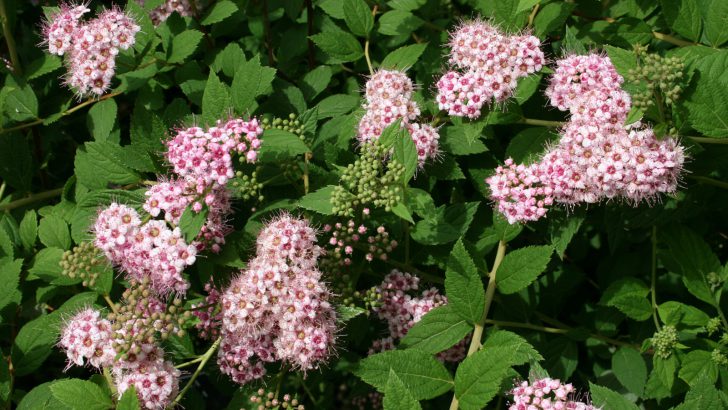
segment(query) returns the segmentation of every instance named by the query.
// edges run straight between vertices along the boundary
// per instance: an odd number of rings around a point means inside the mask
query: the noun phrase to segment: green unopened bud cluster
[[[360,157],[343,172],[340,184],[333,191],[331,200],[333,213],[340,216],[353,216],[356,209],[369,205],[384,208],[388,213],[398,203],[402,200],[402,177],[405,170],[404,166],[393,158],[389,158],[388,150],[375,142],[362,146]]]
[[[296,114],[290,113],[287,119],[279,118],[276,117],[271,120],[267,118],[263,118],[262,123],[262,127],[264,130],[271,129],[278,129],[286,131],[294,134],[298,136],[301,140],[305,139],[304,135],[304,131],[305,127],[297,118]]]
[[[710,336],[719,331],[721,327],[721,321],[719,317],[710,318],[705,328],[709,336]]]
[[[678,333],[675,327],[671,325],[667,325],[655,333],[652,338],[652,344],[655,350],[655,355],[660,358],[665,359],[669,358],[671,355],[678,342]]]
[[[634,46],[638,61],[637,67],[628,71],[627,79],[632,83],[645,85],[646,90],[632,94],[632,102],[635,107],[645,109],[655,104],[655,97],[661,98],[666,106],[674,104],[679,98],[682,92],[685,65],[679,57],[664,57],[657,54],[646,52],[646,47],[640,46]]]
[[[718,289],[722,287],[723,283],[723,280],[719,274],[715,272],[709,272],[706,276],[707,281],[711,288],[711,291],[714,292]]]
[[[728,366],[728,357],[722,352],[720,348],[716,348],[712,351],[711,356],[711,360],[716,364],[720,366]]]
[[[62,274],[72,279],[82,278],[82,285],[88,287],[94,287],[99,275],[106,266],[104,257],[101,250],[97,248],[90,242],[83,242],[71,250],[64,251],[60,263],[62,270]]]
[[[264,197],[261,193],[264,184],[259,183],[257,179],[257,172],[253,171],[249,176],[240,171],[236,171],[235,178],[232,179],[231,184],[237,197],[241,198],[246,201],[251,200],[256,200],[260,202],[264,201]]]
[[[282,398],[279,400],[274,392],[259,388],[250,398],[251,403],[256,404],[258,410],[270,409],[271,408],[282,409],[305,410],[304,405],[299,403],[299,401],[295,398],[291,398],[290,394],[284,394]]]
[[[122,303],[117,303],[115,307],[115,313],[109,314],[108,319],[113,322],[112,328],[115,333],[115,340],[113,346],[117,353],[121,355],[122,359],[129,353],[137,355],[141,352],[141,344],[153,344],[157,339],[166,340],[172,335],[184,336],[183,324],[191,317],[191,313],[182,309],[182,299],[174,298],[168,306],[161,307],[162,302],[151,293],[149,279],[139,282],[132,282],[129,288],[125,290],[122,296]]]

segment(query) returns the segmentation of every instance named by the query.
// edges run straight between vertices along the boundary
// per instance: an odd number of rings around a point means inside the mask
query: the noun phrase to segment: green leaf
[[[373,386],[380,392],[385,392],[391,370],[397,375],[415,400],[427,400],[438,396],[452,389],[453,385],[452,377],[445,367],[431,355],[419,350],[409,349],[388,351],[372,355],[360,361],[355,374],[367,383]]]
[[[401,202],[400,202],[391,207],[391,212],[396,215],[410,223],[414,224],[414,220],[412,217],[411,213],[407,207],[407,205]]]
[[[317,67],[306,74],[303,78],[302,83],[300,88],[307,100],[312,100],[325,89],[331,81],[332,71],[330,67],[325,65]]]
[[[380,67],[385,69],[406,70],[414,66],[417,61],[427,47],[429,43],[421,43],[401,47],[389,53],[380,64]]]
[[[113,408],[113,403],[110,397],[98,386],[91,382],[78,379],[66,379],[57,381],[49,387],[53,395],[58,401],[67,406],[73,408],[81,408],[91,410],[107,410]]]
[[[183,234],[186,243],[191,244],[197,237],[203,225],[205,224],[209,210],[209,208],[205,207],[199,212],[194,211],[191,206],[187,206],[182,215],[179,222],[179,227]]]
[[[24,249],[29,251],[33,249],[37,238],[38,228],[38,224],[36,212],[33,210],[27,210],[25,215],[21,221],[19,228],[19,232],[21,243]]]
[[[410,132],[404,132],[402,138],[399,138],[394,141],[394,157],[400,164],[404,165],[404,172],[402,176],[402,180],[404,184],[407,184],[414,175],[418,165],[418,159],[417,148],[409,133]]]
[[[265,163],[276,163],[282,160],[294,157],[310,151],[308,147],[298,136],[287,131],[276,129],[269,129],[264,131],[262,138],[262,142],[259,153],[258,160]]]
[[[583,55],[588,53],[584,45],[575,35],[576,29],[569,27],[567,24],[565,27],[565,34],[563,42],[562,40],[563,55],[567,56],[571,54]]]
[[[331,196],[336,186],[332,185],[328,185],[316,191],[311,192],[300,199],[298,203],[300,207],[308,210],[317,212],[324,215],[331,215],[332,213]]]
[[[205,123],[212,125],[219,119],[223,118],[227,115],[232,104],[230,94],[226,85],[221,82],[215,73],[211,70],[205,87],[202,99],[202,118]]]
[[[135,388],[134,386],[130,386],[124,393],[119,400],[117,404],[116,410],[140,410],[140,406]]]
[[[535,34],[540,38],[544,38],[546,34],[553,32],[562,27],[570,15],[576,5],[572,3],[560,2],[548,3],[539,10],[533,22],[534,30]]]
[[[678,365],[678,358],[674,355],[672,355],[666,359],[663,359],[658,356],[653,356],[653,374],[668,390],[672,389],[675,379],[675,375]]]
[[[435,216],[419,221],[415,226],[411,233],[412,238],[419,243],[427,245],[436,245],[443,244],[455,241],[466,233],[474,217],[480,202],[468,202],[464,203],[459,203],[447,206],[444,205],[437,208]]]
[[[637,67],[637,63],[636,58],[633,52],[622,48],[605,45],[604,48],[606,50],[609,57],[619,74],[626,77],[628,74],[629,70]]]
[[[408,11],[416,10],[423,6],[427,3],[427,0],[391,0],[387,2],[387,5],[393,9]]]
[[[53,395],[50,388],[50,386],[57,381],[53,381],[44,383],[34,387],[34,388],[23,397],[18,405],[17,410],[72,410],[76,408],[70,407],[65,405],[56,399]]]
[[[28,80],[35,79],[52,72],[62,67],[62,61],[59,56],[46,53],[44,53],[40,58],[33,61],[26,70],[25,77]]]
[[[512,332],[504,330],[496,330],[489,334],[483,346],[485,348],[509,347],[514,352],[510,359],[513,365],[522,364],[528,362],[536,362],[544,360],[541,354],[524,338]]]
[[[715,48],[719,47],[728,40],[728,2],[720,0],[704,0],[702,6],[702,10],[704,25],[704,29],[703,36],[709,45]]]
[[[316,5],[326,12],[325,13],[332,17],[340,20],[345,18],[344,5],[343,1],[339,0],[323,0]]]
[[[359,41],[351,34],[339,29],[328,29],[330,30],[310,36],[311,40],[323,51],[331,58],[331,63],[339,63],[355,61],[364,56],[364,52]]]
[[[269,91],[276,72],[273,68],[262,66],[260,62],[260,56],[256,55],[238,68],[236,72],[231,86],[232,96],[232,102],[237,112],[241,113],[254,111],[254,104],[257,97]]]
[[[106,188],[109,182],[120,184],[129,184],[139,181],[140,178],[138,174],[127,167],[124,160],[122,159],[125,153],[119,146],[105,141],[86,142],[83,148],[78,149],[74,162],[76,175],[79,183],[89,188]]]
[[[352,33],[358,36],[367,38],[374,24],[374,19],[367,3],[363,0],[343,0],[344,6],[343,4],[344,18],[346,23]]]
[[[345,323],[357,316],[367,313],[369,311],[362,308],[343,305],[336,306],[337,314],[337,321],[340,323]]]
[[[234,14],[238,9],[236,4],[229,0],[221,0],[215,2],[208,10],[205,14],[205,16],[200,20],[200,24],[205,25],[210,25],[221,22]]]
[[[702,22],[698,0],[661,0],[663,16],[670,27],[677,33],[695,42],[699,41],[702,26]]]
[[[448,152],[453,155],[471,155],[486,152],[487,148],[483,142],[479,139],[480,135],[480,131],[474,132],[473,128],[468,124],[449,126],[442,128],[440,134],[440,144],[444,151]]]
[[[538,74],[530,75],[519,80],[517,87],[513,95],[513,99],[520,105],[524,104],[527,101],[536,93],[540,84],[542,79],[542,73],[536,73]]]
[[[8,257],[0,259],[0,282],[2,285],[0,288],[0,311],[14,301],[20,302],[21,295],[18,290],[18,286],[20,279],[20,274],[22,269],[23,259],[18,259],[14,260]]]
[[[412,396],[405,385],[393,370],[391,370],[384,390],[385,394],[383,400],[383,406],[384,410],[419,410],[422,408],[416,399]]]
[[[12,76],[7,76],[6,85],[2,93],[5,99],[4,104],[5,111],[10,119],[18,122],[36,119],[38,118],[38,100],[32,88],[27,84],[19,84],[14,80]]]
[[[658,312],[661,320],[667,325],[674,325],[672,326],[682,325],[701,328],[707,325],[710,318],[707,314],[698,308],[674,301],[670,301],[662,303],[658,307]]]
[[[685,97],[685,105],[688,110],[690,123],[696,130],[709,137],[722,138],[728,137],[728,89],[728,79],[725,68],[728,64],[728,50],[721,50],[720,52],[701,58],[695,66],[697,80]]]
[[[473,329],[459,314],[455,312],[452,306],[452,299],[450,299],[450,304],[437,307],[423,316],[420,321],[416,323],[400,341],[400,346],[420,350],[428,353],[435,354],[444,351],[460,341]]]
[[[612,369],[615,375],[622,385],[626,387],[631,392],[641,398],[647,381],[647,367],[643,357],[637,350],[630,348],[622,347],[613,354],[612,359]]]
[[[659,252],[660,259],[667,268],[674,272],[681,274],[682,280],[689,292],[701,300],[712,305],[718,306],[706,276],[712,272],[719,273],[722,269],[720,262],[705,241],[698,235],[689,229],[678,225],[672,225],[660,231],[660,240],[668,245],[668,252]]]
[[[460,239],[453,248],[448,259],[445,282],[446,294],[452,310],[463,318],[471,323],[479,323],[484,313],[485,298],[485,294],[482,281],[473,260]]]
[[[620,394],[602,386],[596,385],[590,382],[590,389],[592,405],[596,408],[602,408],[612,410],[639,410],[639,407]]]
[[[496,282],[500,292],[506,294],[515,293],[525,288],[533,282],[546,268],[551,258],[553,251],[552,246],[528,246],[507,253],[498,269],[496,277]]]
[[[650,301],[646,298],[650,291],[648,287],[640,280],[636,278],[624,278],[613,282],[604,292],[600,301],[603,305],[615,307],[629,317],[635,320],[642,321],[648,319],[652,314],[652,307]]]
[[[66,250],[70,248],[71,244],[71,239],[67,223],[61,218],[55,215],[49,215],[41,220],[38,229],[38,235],[42,243],[48,247],[54,247]]]
[[[565,221],[556,219],[552,219],[549,228],[551,240],[551,244],[554,248],[558,256],[563,260],[566,249],[574,236],[578,231],[585,219],[583,215],[572,214],[572,215],[567,216]]]
[[[108,139],[117,117],[117,105],[114,99],[107,99],[94,104],[88,113],[88,127],[95,140],[100,141],[104,141]]]
[[[197,30],[187,30],[173,37],[171,47],[168,51],[168,55],[167,62],[171,64],[181,63],[194,53],[203,37],[203,34]]]
[[[378,33],[391,36],[408,35],[424,24],[423,20],[408,11],[394,9],[386,12],[381,16],[379,18],[379,26]]]
[[[232,78],[239,67],[246,63],[246,59],[245,54],[241,47],[236,43],[230,43],[221,51],[216,55],[212,67],[217,72],[222,71],[225,75]]]
[[[715,381],[710,381],[708,377],[704,376],[699,376],[685,396],[684,403],[674,408],[674,410],[695,410],[728,408],[728,399],[726,399],[726,395],[717,390],[714,385]]]
[[[460,407],[465,410],[476,410],[484,408],[500,390],[501,382],[508,376],[511,366],[525,363],[525,356],[522,351],[506,344],[492,344],[484,347],[474,354],[468,357],[458,366],[455,378],[455,394],[459,401]]]
[[[682,366],[679,371],[678,377],[686,382],[689,386],[694,386],[700,377],[705,377],[711,384],[715,383],[718,377],[718,373],[719,369],[717,364],[713,361],[711,352],[703,350],[691,350],[682,360]]]
[[[555,138],[555,135],[550,128],[542,127],[529,127],[517,133],[511,141],[506,150],[506,157],[511,157],[517,163],[523,163],[530,164],[539,158],[542,154],[547,143]]]
[[[354,95],[344,94],[336,94],[327,97],[320,102],[316,107],[318,110],[318,119],[341,116],[347,114],[359,106],[359,97]]]

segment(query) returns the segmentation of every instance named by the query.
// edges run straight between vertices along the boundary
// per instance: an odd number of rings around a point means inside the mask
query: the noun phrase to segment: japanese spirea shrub
[[[597,8],[575,1],[366,1],[362,0],[242,1],[130,0],[124,7],[86,2],[17,6],[25,35],[39,41],[15,40],[8,5],[0,0],[0,15],[8,52],[0,101],[0,193],[0,275],[9,290],[0,291],[0,325],[10,328],[0,370],[0,403],[21,409],[330,408],[562,410],[728,408],[728,328],[721,299],[728,273],[710,244],[724,245],[724,151],[706,148],[728,135],[725,35],[717,22],[728,19],[723,2],[687,0],[636,5],[627,0]],[[57,114],[41,117],[36,92],[61,107]],[[90,138],[75,128],[74,114],[87,106]],[[49,182],[66,181],[62,188],[25,196],[31,187]],[[59,140],[76,149],[73,161],[63,158]],[[3,134],[20,140],[25,129],[29,138],[15,148]],[[33,204],[58,197],[59,203],[34,209]],[[550,119],[527,118],[530,112],[541,112]],[[47,361],[48,375],[34,373]]]

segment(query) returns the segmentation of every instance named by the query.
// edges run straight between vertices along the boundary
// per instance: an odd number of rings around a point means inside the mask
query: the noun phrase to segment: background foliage
[[[234,229],[222,253],[201,258],[186,272],[193,285],[188,303],[200,300],[204,283],[211,277],[222,284],[250,258],[252,241],[265,218],[282,209],[295,210],[319,224],[335,222],[329,199],[344,166],[356,160],[354,135],[361,112],[361,90],[368,71],[367,58],[374,67],[403,68],[420,87],[415,95],[425,117],[439,121],[442,156],[408,180],[402,208],[373,215],[402,245],[385,261],[355,264],[346,285],[362,291],[376,285],[393,266],[416,274],[445,291],[451,303],[425,316],[396,350],[366,357],[370,343],[385,331],[382,322],[359,307],[341,308],[345,321],[336,355],[322,371],[281,375],[281,383],[311,408],[345,408],[375,389],[383,394],[385,408],[445,408],[455,393],[463,409],[503,408],[513,378],[527,378],[530,371],[571,381],[606,409],[719,408],[727,406],[728,372],[725,302],[728,183],[728,50],[728,2],[721,0],[619,0],[605,1],[509,0],[287,0],[224,0],[211,2],[196,19],[173,15],[156,29],[145,15],[159,0],[125,5],[143,25],[133,49],[120,53],[114,89],[100,99],[79,101],[61,84],[62,62],[39,48],[39,23],[51,2],[4,0],[3,88],[0,92],[0,330],[0,402],[8,408],[134,408],[133,400],[114,401],[103,378],[79,367],[63,373],[65,357],[54,347],[62,319],[83,305],[105,305],[101,295],[119,296],[123,282],[109,270],[89,289],[59,274],[61,253],[86,239],[97,208],[114,200],[137,206],[143,201],[144,181],[165,173],[161,144],[175,127],[210,123],[231,113],[287,118],[295,113],[303,129],[302,137],[283,130],[266,130],[256,177],[264,184],[262,201],[240,199],[235,202]],[[509,155],[520,161],[538,154],[557,132],[563,113],[547,108],[543,94],[549,70],[524,78],[511,101],[472,122],[444,118],[433,102],[432,83],[445,64],[447,32],[461,20],[480,14],[513,32],[529,27],[543,42],[552,61],[569,52],[605,51],[623,76],[638,63],[631,47],[641,43],[651,52],[681,58],[685,65],[685,88],[666,116],[654,106],[641,114],[658,129],[677,131],[691,156],[681,192],[652,206],[615,203],[555,211],[543,222],[511,226],[492,213],[483,179]],[[209,364],[182,401],[185,408],[246,408],[254,385],[238,389]],[[455,343],[472,330],[485,331],[484,348],[457,366],[441,364],[431,355]],[[210,344],[187,336],[170,340],[166,349],[179,363],[203,354]],[[650,337],[665,326],[675,326],[679,341],[667,359],[656,355]],[[498,270],[493,305],[483,312],[486,277],[499,250],[506,253]],[[645,84],[627,82],[628,91],[638,93]]]

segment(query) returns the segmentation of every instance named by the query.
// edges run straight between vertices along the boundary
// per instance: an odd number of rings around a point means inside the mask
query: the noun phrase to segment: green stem
[[[112,376],[108,368],[109,367],[104,367],[103,370],[103,375],[112,394],[112,396],[116,395],[117,390],[116,389],[116,385],[114,384]]]
[[[547,333],[560,334],[564,334],[569,333],[570,329],[550,327],[543,326],[527,323],[486,319],[485,323],[496,326],[503,327],[520,328],[534,330],[543,332]]]
[[[193,359],[192,360],[179,364],[174,367],[178,369],[186,367],[199,362],[202,361],[204,356],[200,356]]]
[[[711,178],[703,176],[694,176],[688,175],[687,178],[690,179],[695,180],[699,182],[704,184],[711,185],[725,189],[728,189],[728,182],[725,182],[721,181]]]
[[[370,75],[373,75],[373,68],[370,57],[369,52],[369,48],[370,42],[368,36],[365,42],[364,53],[364,54],[368,67]],[[377,12],[378,6],[379,5],[374,5],[373,9],[372,10],[372,16],[375,17]]]
[[[180,403],[182,398],[191,387],[194,382],[199,375],[206,364],[215,352],[219,346],[221,342],[221,338],[218,338],[206,352],[201,357],[200,363],[195,371],[192,375],[190,379],[174,400],[168,407],[169,409],[176,407]]]
[[[528,22],[527,27],[529,28],[533,27],[533,25],[534,19],[540,7],[540,4],[537,3],[533,8],[528,18]]]
[[[278,375],[277,376],[278,379],[274,396],[275,399],[278,399],[280,391],[281,391],[282,384],[286,374],[287,373],[289,368],[289,364],[285,363],[282,367]]]
[[[728,144],[728,138],[716,138],[702,137],[692,136],[688,136],[684,138],[687,138],[697,143],[706,144]]]
[[[61,113],[61,117],[65,117],[91,104],[105,100],[122,94],[121,90],[105,95],[97,99],[91,98]],[[27,123],[22,124],[9,128],[0,128],[0,134],[16,131],[34,126],[42,123],[46,120],[41,118]]]
[[[6,181],[3,181],[1,185],[0,186],[0,199],[1,201],[3,196],[6,188]]]
[[[0,21],[3,27],[3,34],[5,38],[14,72],[18,75],[22,75],[22,69],[19,58],[13,34],[10,29],[9,22],[6,11],[5,2],[4,0],[0,0]]]
[[[560,121],[554,121],[537,119],[525,118],[525,117],[520,120],[521,125],[522,124],[541,126],[557,128],[562,126],[564,123]]]
[[[500,240],[498,246],[496,256],[491,270],[488,276],[489,279],[485,295],[485,305],[481,319],[474,325],[474,328],[467,354],[468,357],[472,355],[480,349],[482,336],[487,318],[493,299],[496,287],[496,278],[497,270],[505,255],[506,249],[506,241]],[[457,410],[459,406],[459,401],[454,393],[450,406],[450,410]]]
[[[5,211],[9,211],[32,203],[55,197],[61,195],[63,191],[63,188],[60,188],[33,194],[25,198],[20,199],[4,204],[0,204],[0,212]]]
[[[657,314],[656,287],[657,254],[657,227],[653,225],[652,229],[651,238],[652,249],[651,256],[651,286],[650,290],[651,296],[652,314],[655,325],[657,330],[661,330],[661,326],[658,319]]]
[[[653,31],[652,33],[655,38],[659,40],[667,42],[674,45],[682,47],[685,46],[689,46],[698,45],[695,43],[677,38],[671,35]]]

